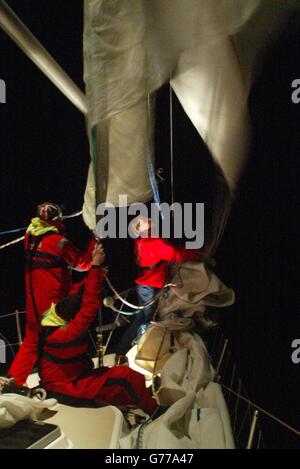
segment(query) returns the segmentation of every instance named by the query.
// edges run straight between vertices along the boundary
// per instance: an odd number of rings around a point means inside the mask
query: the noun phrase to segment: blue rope
[[[143,433],[146,426],[152,422],[154,418],[161,409],[161,406],[157,406],[157,407],[153,413],[149,416],[147,420],[145,420],[140,426],[137,435],[136,444],[135,449],[142,449],[143,441]]]
[[[148,174],[153,193],[153,197],[156,204],[159,210],[160,215],[162,219],[164,218],[163,213],[161,209],[161,202],[159,192],[158,185],[153,165],[151,155],[147,146],[146,153],[146,159]]]
[[[148,174],[153,194],[153,199],[157,206],[162,220],[164,219],[164,215],[161,207],[161,203],[158,186],[154,166],[152,161],[152,157],[150,149],[151,148],[150,139],[150,97],[148,94],[147,103],[147,116],[148,114],[147,123],[147,128],[148,136],[146,144],[145,152],[145,156],[147,167]]]
[[[24,227],[8,230],[0,232],[0,236],[5,235],[12,234],[25,231],[27,229],[27,225],[26,227]],[[68,215],[61,217],[65,220],[66,219],[70,219],[78,216],[82,214],[82,211],[77,211],[79,212],[75,212],[69,215]]]

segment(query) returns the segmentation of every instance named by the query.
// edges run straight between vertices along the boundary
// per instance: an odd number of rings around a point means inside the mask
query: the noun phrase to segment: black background
[[[241,374],[252,400],[300,429],[299,380],[300,366],[291,362],[291,341],[300,337],[299,282],[299,209],[300,106],[291,102],[291,82],[300,76],[300,18],[294,16],[266,57],[264,66],[252,90],[249,101],[254,133],[250,157],[223,239],[216,255],[218,273],[236,292],[237,300],[235,305],[227,310],[224,327]],[[0,150],[1,230],[26,225],[34,214],[35,206],[43,200],[52,200],[64,204],[67,213],[81,209],[89,157],[84,118],[32,63],[4,33],[0,31],[0,76],[7,84],[7,104],[0,106]],[[81,1],[11,1],[9,4],[78,85],[83,89],[82,72],[82,37],[83,15]],[[208,217],[213,195],[213,178],[210,171],[211,166],[206,149],[174,98],[175,172],[175,200],[205,202]],[[0,314],[24,308],[23,266],[22,245],[1,251]],[[131,243],[114,241],[107,244],[108,260],[113,278],[118,287],[128,287],[133,278]],[[158,96],[157,153],[168,177],[169,140],[168,132],[168,87],[163,87]],[[267,436],[269,447],[300,447],[299,440],[270,426]],[[80,246],[84,245],[89,233],[81,221],[68,221],[69,236]],[[14,324],[8,320],[0,329],[11,341],[15,341]],[[12,239],[12,237],[1,237],[1,243]],[[168,181],[161,194],[168,192]]]

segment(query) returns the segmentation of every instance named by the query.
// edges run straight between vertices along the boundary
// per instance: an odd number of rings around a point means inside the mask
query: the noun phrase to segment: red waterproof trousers
[[[94,400],[102,404],[109,404],[119,406],[135,405],[150,414],[156,409],[157,405],[154,399],[148,394],[145,384],[145,379],[143,375],[125,366],[120,366],[111,368],[93,369],[93,364],[87,355],[88,344],[87,339],[87,330],[95,318],[100,306],[101,281],[103,274],[101,269],[92,267],[85,282],[83,298],[79,312],[66,326],[45,328],[45,338],[39,366],[39,372],[43,386],[48,390],[75,397]]]
[[[50,366],[43,362],[43,371],[41,372],[42,380],[42,385],[48,390],[76,398],[89,399],[97,402],[101,405],[128,406],[132,406],[140,408],[150,415],[154,412],[157,407],[156,401],[151,397],[146,388],[144,376],[126,366],[117,366],[110,368],[95,369],[88,371],[81,377],[73,381],[47,382],[47,374],[50,370]]]

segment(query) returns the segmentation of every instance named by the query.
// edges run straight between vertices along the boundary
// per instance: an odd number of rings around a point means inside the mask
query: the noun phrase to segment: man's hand
[[[92,265],[102,265],[105,259],[105,254],[104,249],[102,244],[96,244],[92,254]]]

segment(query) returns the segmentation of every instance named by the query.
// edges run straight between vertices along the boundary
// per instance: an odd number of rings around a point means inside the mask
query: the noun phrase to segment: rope
[[[154,418],[161,408],[159,405],[155,410],[148,418],[145,422],[141,424],[137,434],[136,446],[135,449],[142,449],[143,443],[143,435],[145,428]]]
[[[105,353],[107,349],[109,344],[114,331],[118,326],[117,327],[119,320],[120,314],[122,314],[122,311],[123,305],[122,303],[121,308],[117,315],[113,324],[116,326],[112,328],[107,339],[105,346]]]
[[[113,304],[109,305],[104,303],[104,306],[108,307],[110,309],[114,312],[118,314],[118,315],[121,314],[125,316],[133,316],[139,313],[139,311],[123,311],[122,309],[117,309]],[[122,308],[123,304],[122,304],[121,308]]]
[[[26,227],[20,227],[22,228],[18,228],[4,231],[0,232],[0,235],[6,235],[15,233],[19,232],[24,231],[28,228]]]
[[[239,377],[238,379],[238,392],[236,393],[238,398],[236,401],[234,411],[234,420],[233,429],[234,435],[237,430],[238,420],[237,415],[238,417],[238,409],[241,393],[242,383]],[[222,385],[222,383],[219,383],[219,385]]]
[[[94,350],[97,354],[97,347],[92,335],[90,330],[88,330],[88,334],[92,343],[93,347],[94,347]]]
[[[156,204],[158,208],[161,218],[163,219],[163,213],[161,209],[161,204],[159,192],[158,185],[154,168],[152,160],[152,155],[150,149],[150,136],[151,128],[150,130],[151,114],[151,109],[150,96],[148,93],[147,98],[147,139],[145,151],[146,162],[147,166],[148,174],[151,186],[153,193],[153,197]]]
[[[0,250],[5,249],[5,248],[18,243],[24,240],[25,236],[21,236],[23,237],[20,237],[12,241],[7,243],[0,246]],[[0,234],[1,236],[1,232]]]
[[[6,318],[9,317],[16,316],[18,314],[25,314],[26,312],[27,311],[22,311],[20,312],[16,313],[18,312],[11,313],[4,315],[0,315],[0,319]]]
[[[67,219],[71,219],[79,216],[82,215],[82,210],[80,211],[78,211],[72,214],[63,216],[62,218],[63,220]]]
[[[18,232],[24,231],[28,228],[27,227],[26,225],[25,227],[17,228],[4,231],[0,232],[0,236],[4,235],[11,234]],[[74,218],[81,215],[82,213],[82,211],[78,211],[68,215],[64,215],[62,218],[63,220],[68,219]]]
[[[225,385],[221,383],[220,384],[221,386],[229,392],[233,394],[237,397],[245,402],[257,410],[265,415],[278,423],[295,434],[299,437],[300,437],[300,431],[296,429],[282,420],[272,414],[261,407],[250,400],[239,394],[231,389]]]
[[[0,250],[4,249],[8,247],[18,243],[24,240],[24,236],[23,236],[0,246]],[[14,233],[24,231],[28,228],[26,227],[21,227],[23,228],[19,228],[11,230],[4,231],[0,232],[0,236]],[[63,220],[70,219],[80,216],[82,213],[82,211],[78,211],[74,213],[69,215],[67,215],[62,217]]]
[[[3,344],[5,345],[0,345],[0,349],[3,348],[10,347],[19,346],[22,344],[19,342],[14,343],[10,343],[7,341]]]
[[[235,378],[236,369],[236,365],[234,364],[233,364],[232,375],[231,373],[230,388],[232,388],[233,387]],[[228,407],[229,407],[231,400],[232,395],[230,393],[228,396]]]
[[[167,334],[167,328],[165,328],[164,334],[162,338],[161,342],[158,349],[157,355],[156,355],[153,369],[152,376],[152,389],[153,393],[157,398],[157,391],[155,388],[155,380],[156,376],[155,372],[156,370],[157,364],[161,350],[165,340],[165,338]]]
[[[165,288],[172,286],[174,287],[178,285],[171,283],[169,283],[165,284],[156,295],[155,295],[153,299],[146,303],[142,306],[138,306],[131,303],[124,299],[117,291],[112,284],[107,275],[106,274],[105,279],[108,285],[111,289],[117,299],[127,306],[133,309],[140,310],[138,311],[143,310],[157,301],[160,296],[161,296]],[[119,312],[119,310],[113,309],[113,305],[110,305],[106,304],[106,306],[112,309],[117,312]]]

